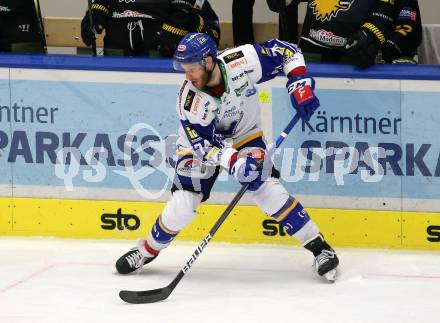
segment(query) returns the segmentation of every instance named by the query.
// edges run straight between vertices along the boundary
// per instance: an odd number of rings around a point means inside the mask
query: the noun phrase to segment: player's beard
[[[197,80],[192,80],[192,84],[198,89],[201,90],[205,87],[209,80],[209,76],[210,76],[205,70],[205,72],[201,74],[200,78],[196,79]]]

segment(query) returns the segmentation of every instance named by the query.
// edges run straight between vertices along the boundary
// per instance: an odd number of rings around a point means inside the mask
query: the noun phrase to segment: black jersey
[[[419,8],[417,0],[398,0],[396,4],[394,29],[387,39],[387,45],[393,46],[396,50],[394,56],[389,58],[391,60],[400,57],[411,57],[415,55],[416,51],[422,40],[422,26]]]
[[[94,0],[93,5],[100,5],[108,9],[110,17],[115,19],[124,18],[144,18],[164,20],[170,15],[173,9],[173,0]],[[208,23],[215,21],[218,25],[218,18],[208,1],[205,1],[203,6],[201,9],[202,14],[206,17]]]
[[[40,17],[37,11],[33,0],[0,0],[0,51],[13,52],[29,52],[40,53],[44,52],[45,42]]]
[[[300,41],[300,47],[307,52],[311,52],[320,53],[327,50],[343,50],[349,38],[359,29],[364,28],[368,30],[376,36],[380,43],[384,43],[388,34],[390,33],[393,27],[393,16],[395,8],[395,0],[309,0],[307,4],[307,10]]]
[[[0,15],[9,14],[7,13],[13,14],[11,13],[17,14],[28,13],[32,15],[35,14],[35,9],[34,0],[0,0]]]

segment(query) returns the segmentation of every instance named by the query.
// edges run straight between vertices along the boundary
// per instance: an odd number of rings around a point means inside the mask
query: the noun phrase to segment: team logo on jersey
[[[206,166],[201,163],[202,162],[196,159],[191,158],[189,159],[183,159],[179,161],[176,167],[177,174],[181,176],[190,177],[194,179],[197,178],[201,178],[205,176],[206,174]]]
[[[355,0],[312,0],[309,5],[312,9],[315,16],[317,20],[324,21],[329,21],[333,18],[337,16],[340,11],[347,11]]]

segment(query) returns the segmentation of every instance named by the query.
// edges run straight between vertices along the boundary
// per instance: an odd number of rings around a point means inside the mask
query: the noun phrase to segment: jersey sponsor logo
[[[231,78],[234,82],[241,78],[245,75],[244,73],[240,73],[240,74],[236,76]]]
[[[201,107],[202,98],[198,93],[195,97],[194,104],[191,110],[191,113],[195,115],[197,115],[199,111],[200,105]]]
[[[155,19],[153,16],[145,14],[140,13],[140,12],[130,10],[126,10],[122,12],[113,12],[112,17],[113,18],[132,18],[130,17],[140,18]]]
[[[186,45],[181,44],[181,45],[178,46],[177,49],[179,52],[182,52],[186,50]]]
[[[311,0],[308,6],[312,9],[316,19],[322,21],[330,21],[337,16],[339,12],[349,10],[354,0]]]
[[[338,36],[329,31],[327,31],[323,29],[318,30],[310,29],[309,33],[310,37],[324,44],[331,46],[340,47],[345,46],[347,41],[344,37]]]
[[[179,91],[179,106],[180,114],[182,114],[181,108],[182,106],[182,96],[185,89],[186,85],[188,82],[189,81],[185,80],[181,87]]]
[[[0,6],[0,12],[11,12],[12,10],[8,7],[4,6]]]
[[[30,24],[21,24],[23,25],[18,25],[19,28],[21,32],[26,32],[26,33],[30,31]]]
[[[239,74],[231,78],[234,82],[238,80],[246,75],[250,73],[252,73],[255,71],[252,69],[250,70],[246,70],[243,72],[242,72]]]
[[[246,88],[249,84],[250,83],[246,82],[244,84],[239,87],[240,88],[234,89],[234,90],[237,96],[241,96],[241,95]]]
[[[227,65],[229,70],[232,70],[242,65],[248,64],[247,63],[246,57],[245,59],[244,57],[242,58],[237,61],[231,63]]]
[[[191,109],[192,104],[196,94],[193,90],[189,90],[185,100],[184,106],[184,110],[188,111],[188,113]]]
[[[244,55],[242,51],[237,51],[224,56],[224,58],[223,58],[225,62],[226,63],[228,64],[235,60],[239,59],[244,57]]]
[[[234,106],[230,108],[225,111],[222,117],[222,119],[227,118],[232,118],[236,116],[239,112],[240,111],[238,111],[236,106]]]
[[[411,8],[409,7],[404,7],[399,13],[398,19],[407,19],[411,20],[415,22],[417,19],[417,12]]]
[[[101,219],[102,223],[101,228],[105,230],[112,230],[116,229],[121,231],[125,229],[132,231],[137,230],[140,226],[141,223],[139,218],[134,214],[123,214],[120,207],[115,214],[109,213],[105,213],[101,215]]]
[[[189,138],[193,141],[194,141],[200,138],[199,137],[199,136],[197,132],[189,126],[188,126],[184,128],[186,129],[185,130]]]
[[[245,94],[246,97],[249,97],[256,94],[257,92],[258,91],[254,88],[250,88],[252,89],[246,89]]]
[[[434,225],[427,227],[427,231],[428,235],[427,240],[431,242],[440,242],[440,226]]]

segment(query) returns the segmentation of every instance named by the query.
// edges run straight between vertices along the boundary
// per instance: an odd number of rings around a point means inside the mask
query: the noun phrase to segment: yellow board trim
[[[147,236],[152,226],[164,208],[164,203],[149,202],[103,201],[23,198],[0,198],[0,234],[4,236],[43,236],[77,238],[134,239]],[[307,208],[307,211],[320,228],[325,237],[336,247],[349,247],[440,250],[440,213],[361,210],[323,209]],[[237,206],[216,234],[213,241],[236,243],[254,243],[298,245],[298,241],[284,233],[281,225],[254,206]],[[199,214],[189,226],[178,235],[177,239],[197,242],[203,239],[225,209],[225,205],[202,205],[197,210]],[[137,223],[132,214],[139,219],[139,227],[133,230],[127,229],[126,224],[133,229]],[[110,225],[113,218],[114,229],[105,229],[101,226]],[[427,234],[428,227],[435,228],[431,236]],[[119,228],[116,217],[123,217],[129,215],[121,220]]]

